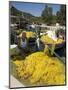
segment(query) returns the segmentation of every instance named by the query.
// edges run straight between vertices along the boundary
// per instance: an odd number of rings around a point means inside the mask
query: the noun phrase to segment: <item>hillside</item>
[[[36,17],[29,13],[21,11],[17,9],[13,6],[10,8],[10,15],[15,16],[19,16],[17,17],[23,18],[29,21],[30,22],[34,22],[39,23],[41,21],[41,17]]]

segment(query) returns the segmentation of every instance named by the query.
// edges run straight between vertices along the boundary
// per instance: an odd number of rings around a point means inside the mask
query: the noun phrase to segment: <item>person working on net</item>
[[[26,48],[27,47],[27,43],[26,32],[23,32],[22,34],[22,38],[20,40],[20,47],[22,48]]]
[[[27,54],[29,52],[28,45],[28,41],[26,36],[26,32],[22,32],[22,36],[23,37],[19,38],[18,47],[20,51],[20,54],[23,55],[24,55],[25,52]]]

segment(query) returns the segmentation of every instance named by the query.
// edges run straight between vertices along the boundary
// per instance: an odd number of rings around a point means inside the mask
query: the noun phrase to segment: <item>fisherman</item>
[[[26,32],[24,32],[23,31],[22,36],[20,43],[21,48],[26,48],[27,47],[27,43]]]
[[[28,41],[26,36],[26,32],[24,32],[26,31],[22,32],[22,37],[19,37],[18,43],[18,47],[21,55],[24,56],[24,54],[30,53],[29,52],[28,45]]]
[[[37,27],[35,28],[36,30],[36,39],[37,49],[40,50],[41,50],[40,38],[40,32],[41,28],[39,24],[35,26]]]

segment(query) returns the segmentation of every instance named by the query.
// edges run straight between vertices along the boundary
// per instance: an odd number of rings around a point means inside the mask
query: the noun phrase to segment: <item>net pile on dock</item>
[[[61,85],[65,83],[65,66],[64,65],[58,58],[54,57],[50,57],[47,55],[46,55],[42,52],[38,52],[31,54],[24,59],[26,60],[16,60],[12,62],[16,65],[17,76],[19,79],[23,81],[23,80],[28,82],[29,85]]]

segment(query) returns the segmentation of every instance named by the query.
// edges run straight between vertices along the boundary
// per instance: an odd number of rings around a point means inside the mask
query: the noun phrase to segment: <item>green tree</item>
[[[48,7],[48,5],[46,5],[42,13],[42,15],[41,15],[44,22],[44,23],[48,24],[52,24],[52,20],[53,18],[52,15],[53,17],[52,13],[53,13],[52,7]]]
[[[56,20],[59,24],[60,23],[60,19],[61,15],[60,17],[60,13],[61,12],[57,11],[56,16]]]
[[[52,18],[52,24],[55,25],[57,21],[56,19],[56,15],[53,15]]]
[[[60,5],[60,9],[59,12],[58,10],[56,14],[57,18],[57,22],[61,24],[62,25],[66,25],[66,5]]]

